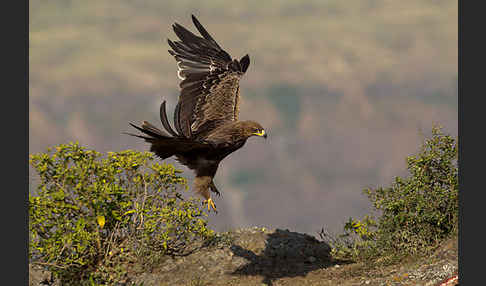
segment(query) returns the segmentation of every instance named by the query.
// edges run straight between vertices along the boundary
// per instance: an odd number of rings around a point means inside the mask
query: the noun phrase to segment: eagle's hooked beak
[[[265,130],[262,129],[261,131],[253,133],[253,135],[255,135],[263,137],[266,139],[267,138],[267,134],[266,134]]]

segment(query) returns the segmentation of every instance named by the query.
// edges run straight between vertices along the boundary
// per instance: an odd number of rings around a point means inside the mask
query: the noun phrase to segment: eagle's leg
[[[211,206],[217,214],[218,213],[215,205],[213,200],[212,200],[210,196],[206,201],[205,199],[205,203],[207,203],[208,211],[210,211]],[[214,192],[215,193],[219,196],[221,196],[221,194],[216,187],[212,179],[209,186],[210,191]]]
[[[213,200],[212,199],[210,195],[210,191],[212,188],[212,177],[210,176],[196,176],[194,182],[194,187],[195,191],[204,197],[205,199],[202,203],[207,205],[208,211],[211,211],[211,207],[217,214],[217,210]]]
[[[213,180],[211,180],[210,186],[210,190],[218,195],[219,198],[221,195],[221,193],[219,191],[216,187]]]

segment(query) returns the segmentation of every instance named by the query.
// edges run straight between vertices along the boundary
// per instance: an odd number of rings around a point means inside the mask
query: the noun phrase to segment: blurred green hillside
[[[46,147],[74,140],[100,151],[132,149],[147,150],[146,143],[120,134],[129,130],[128,122],[150,121],[158,124],[158,107],[163,97],[171,110],[177,101],[179,81],[174,60],[167,52],[167,38],[175,39],[171,26],[175,21],[195,32],[189,15],[194,14],[225,50],[237,59],[248,53],[252,62],[241,84],[242,98],[241,119],[252,118],[262,123],[271,135],[267,142],[252,140],[242,149],[223,162],[215,180],[224,194],[217,203],[224,216],[211,218],[216,227],[255,225],[286,227],[305,232],[315,231],[324,223],[338,227],[350,216],[360,216],[370,208],[361,194],[361,188],[389,183],[392,176],[405,172],[404,157],[414,151],[434,122],[442,124],[447,132],[457,135],[457,108],[458,48],[457,1],[442,0],[400,1],[255,1],[128,1],[103,1],[35,0],[29,2],[29,137],[29,153],[44,151]]]
[[[457,80],[457,25],[457,3],[453,1],[408,1],[399,4],[389,1],[357,1],[351,4],[344,1],[245,1],[229,4],[223,1],[195,2],[191,1],[136,1],[30,1],[30,59],[31,95],[36,97],[56,92],[51,85],[53,80],[68,83],[70,88],[56,91],[64,96],[86,95],[107,96],[116,91],[131,94],[146,92],[176,91],[174,61],[167,51],[166,38],[175,38],[170,26],[175,21],[193,29],[189,13],[195,13],[223,47],[236,57],[249,53],[253,61],[244,86],[257,88],[283,82],[299,85],[324,85],[332,89],[341,90],[371,88],[382,81],[395,85],[412,80],[416,85],[436,79],[436,85],[427,88],[443,92]],[[425,78],[417,75],[428,70],[430,74]],[[437,61],[444,58],[452,59],[447,61]],[[173,77],[161,76],[172,73]],[[433,61],[436,65],[428,66]]]

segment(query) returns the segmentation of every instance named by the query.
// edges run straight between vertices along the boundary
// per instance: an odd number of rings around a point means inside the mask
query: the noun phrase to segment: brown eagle
[[[213,181],[219,164],[224,158],[244,145],[249,137],[256,136],[267,137],[266,132],[260,124],[254,121],[238,121],[240,97],[239,92],[239,81],[246,71],[250,62],[248,54],[239,60],[231,58],[229,54],[221,48],[194,16],[192,15],[193,22],[202,37],[196,35],[177,23],[172,26],[180,41],[167,40],[170,47],[169,53],[176,59],[178,68],[178,77],[182,80],[180,84],[180,96],[174,112],[174,130],[170,125],[166,115],[165,100],[160,107],[160,118],[165,131],[159,129],[145,120],[140,127],[131,123],[129,124],[143,133],[139,135],[129,134],[143,139],[151,144],[150,150],[163,160],[174,155],[178,162],[195,171],[195,176],[193,189],[205,198],[209,212],[213,208],[217,213],[215,203],[211,198],[209,190],[220,195]]]

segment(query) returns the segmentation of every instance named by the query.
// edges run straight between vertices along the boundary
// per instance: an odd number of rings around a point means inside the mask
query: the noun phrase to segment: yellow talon
[[[207,203],[208,212],[209,210],[210,212],[212,207],[217,214],[217,210],[215,205],[212,199],[210,198],[209,198],[204,202]]]

